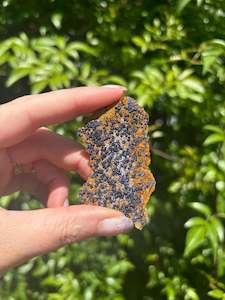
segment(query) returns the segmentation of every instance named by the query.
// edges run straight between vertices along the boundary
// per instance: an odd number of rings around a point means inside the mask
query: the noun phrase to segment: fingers
[[[0,245],[0,271],[6,270],[10,266],[17,265],[32,257],[38,256],[58,248],[66,244],[79,241],[94,236],[108,236],[126,232],[133,227],[132,222],[121,214],[120,212],[105,208],[95,206],[79,205],[66,208],[45,209],[32,211],[10,211],[1,213],[1,219],[2,223],[0,229],[1,240]]]
[[[85,179],[91,174],[91,169],[89,165],[89,160],[88,155],[84,149],[80,144],[69,139],[52,132],[46,129],[41,128],[24,141],[12,147],[8,148],[8,153],[10,158],[14,165],[26,164],[30,163],[34,161],[42,160],[46,160],[50,162],[54,165],[58,167],[67,171],[76,171],[79,175]]]
[[[11,162],[9,158],[6,150],[4,149],[0,150],[0,191],[7,185],[11,178],[11,174],[12,170]]]
[[[38,180],[37,180],[36,176],[26,173],[28,174],[21,174],[14,176],[13,177],[10,183],[6,186],[4,190],[1,194],[1,196],[7,195],[18,191],[25,192],[29,193],[35,196],[43,202],[44,204],[47,203],[48,195],[48,187]]]
[[[39,127],[50,124],[61,123],[74,118],[79,115],[86,114],[99,109],[102,107],[109,105],[120,98],[124,92],[125,88],[118,86],[116,87],[84,87],[60,90],[43,94],[23,97],[3,105],[0,108],[0,147],[2,148],[17,144],[23,140]]]
[[[42,160],[34,163],[34,169],[36,172],[36,176],[38,180],[48,187],[48,195],[47,200],[45,203],[46,206],[51,208],[65,206],[67,205],[66,201],[68,202],[69,186],[70,182],[69,179],[64,171],[58,168],[46,161]]]
[[[32,167],[32,171],[36,173],[34,174],[29,173],[25,174],[20,174],[13,177],[9,185],[5,188],[4,194],[9,194],[18,191],[27,192],[35,196],[42,201],[45,206],[54,208],[55,207],[61,207],[67,205],[68,201],[69,185],[70,181],[66,174],[63,170],[58,168],[46,161],[42,160],[34,163]]]

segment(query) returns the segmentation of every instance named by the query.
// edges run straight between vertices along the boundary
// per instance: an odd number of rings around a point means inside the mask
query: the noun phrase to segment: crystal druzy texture
[[[148,114],[139,106],[135,100],[129,97],[123,97],[114,106],[110,108],[97,119],[89,121],[78,133],[82,140],[87,146],[87,151],[90,157],[90,163],[93,173],[79,191],[79,197],[84,204],[98,205],[119,210],[132,220],[136,228],[140,229],[145,225],[147,216],[145,207],[151,194],[155,188],[155,181],[153,176],[149,169],[150,159],[150,149],[148,137]]]

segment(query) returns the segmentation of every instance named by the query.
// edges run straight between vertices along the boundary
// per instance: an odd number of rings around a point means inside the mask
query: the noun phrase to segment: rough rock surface
[[[122,212],[133,221],[136,228],[141,229],[145,225],[147,216],[145,207],[151,194],[155,188],[155,181],[153,176],[149,169],[150,159],[150,149],[148,135],[148,114],[139,106],[135,100],[129,97],[124,97],[111,108],[110,108],[97,119],[89,121],[78,133],[82,140],[87,146],[87,151],[90,157],[90,164],[93,172],[78,193],[82,203],[113,208]]]

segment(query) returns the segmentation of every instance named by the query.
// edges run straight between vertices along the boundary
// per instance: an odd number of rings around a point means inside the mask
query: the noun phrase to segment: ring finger
[[[90,175],[91,171],[89,164],[89,159],[86,151],[80,144],[62,136],[51,131],[45,128],[39,128],[34,134],[24,141],[12,147],[8,148],[8,153],[13,164],[14,165],[26,165],[34,161],[41,160],[46,160],[50,162],[58,167],[67,171],[76,171],[79,175],[85,179]]]
[[[44,160],[41,160],[34,163],[33,162],[32,173],[28,173],[24,172],[17,175],[14,175],[11,181],[5,189],[4,194],[6,195],[14,192],[19,191],[27,192],[34,195],[42,201],[45,206],[50,207],[58,207],[68,205],[69,181],[65,171],[59,168]]]

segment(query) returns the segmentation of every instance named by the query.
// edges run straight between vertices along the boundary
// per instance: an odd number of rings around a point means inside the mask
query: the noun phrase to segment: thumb
[[[31,211],[1,211],[1,221],[0,234],[1,238],[0,247],[0,272],[12,266],[18,265],[30,258],[41,255],[56,249],[66,244],[83,240],[95,236],[109,236],[127,232],[133,227],[132,222],[121,213],[111,209],[101,207],[86,205],[77,205],[64,208],[50,208]]]

